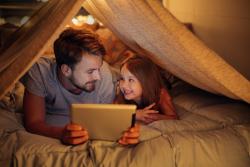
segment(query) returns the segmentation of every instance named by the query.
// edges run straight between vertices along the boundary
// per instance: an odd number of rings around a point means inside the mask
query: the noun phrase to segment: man
[[[45,58],[41,58],[29,71],[22,79],[25,86],[26,87],[24,97],[24,116],[25,127],[29,132],[60,139],[64,144],[78,144],[86,142],[89,138],[87,130],[79,125],[74,124],[70,124],[69,115],[70,105],[73,103],[112,103],[114,96],[114,86],[112,82],[112,76],[106,63],[102,61],[102,58],[105,54],[105,50],[103,46],[100,42],[97,35],[87,30],[75,30],[70,28],[63,31],[54,44],[54,51],[56,60]],[[133,127],[126,131],[119,141],[122,145],[138,143],[139,131],[138,127]]]

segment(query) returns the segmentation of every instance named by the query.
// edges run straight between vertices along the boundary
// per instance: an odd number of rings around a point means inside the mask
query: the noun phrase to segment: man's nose
[[[94,80],[101,80],[101,76],[100,71],[95,71],[93,77]]]

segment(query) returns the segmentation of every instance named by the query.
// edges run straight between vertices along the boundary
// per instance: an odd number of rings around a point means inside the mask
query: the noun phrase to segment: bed
[[[173,88],[171,92],[180,120],[169,120],[157,121],[141,128],[140,144],[124,147],[114,142],[100,141],[89,141],[84,144],[76,146],[66,146],[61,144],[59,140],[29,133],[23,128],[21,106],[1,105],[0,114],[0,166],[54,166],[85,166],[89,167],[96,166],[125,167],[129,166],[136,167],[215,167],[250,167],[250,106],[246,103],[211,94],[195,88],[187,86],[180,85]],[[21,103],[22,97],[15,95],[16,103]],[[16,92],[22,93],[18,87]]]

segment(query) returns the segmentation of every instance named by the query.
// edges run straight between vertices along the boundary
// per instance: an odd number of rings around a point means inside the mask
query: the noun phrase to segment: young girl
[[[136,118],[137,121],[141,121],[147,124],[157,120],[168,119],[178,119],[177,115],[170,96],[167,90],[164,86],[158,69],[156,65],[146,58],[138,57],[134,57],[125,62],[121,67],[121,78],[119,82],[120,93],[116,98],[115,103],[135,104],[137,105]]]

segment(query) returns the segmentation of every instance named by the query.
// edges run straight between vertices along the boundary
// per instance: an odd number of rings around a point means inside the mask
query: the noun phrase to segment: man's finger
[[[140,129],[140,124],[136,123],[134,127],[133,128],[139,131]]]
[[[139,132],[140,128],[140,126],[138,124],[133,127],[128,129],[128,132],[132,132],[131,133],[135,132]]]
[[[136,131],[134,132],[130,132],[132,133],[126,132],[124,135],[124,136],[126,139],[131,138],[138,138],[140,134],[138,133],[140,132]]]
[[[77,137],[82,137],[88,135],[88,132],[86,130],[82,130],[80,131],[69,131],[67,136],[70,137],[74,137],[72,138]]]
[[[86,135],[82,137],[72,138],[67,138],[66,137],[65,142],[68,144],[76,145],[84,143],[90,138],[88,137],[90,136]]]
[[[124,139],[120,139],[118,142],[119,144],[124,145],[128,145],[128,144]]]
[[[69,124],[66,126],[66,130],[70,131],[74,131],[81,130],[83,129],[81,125],[75,124]]]
[[[133,137],[133,139],[129,138],[128,140],[127,138],[125,142],[128,144],[136,144],[140,141],[139,140],[138,138],[134,139]]]

